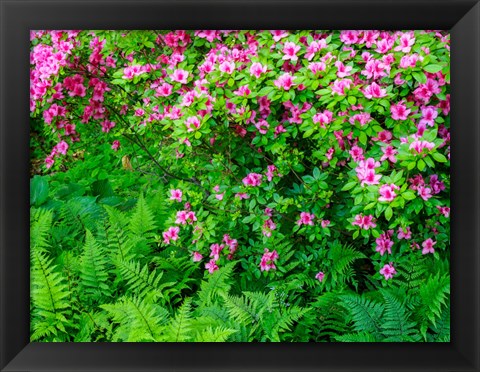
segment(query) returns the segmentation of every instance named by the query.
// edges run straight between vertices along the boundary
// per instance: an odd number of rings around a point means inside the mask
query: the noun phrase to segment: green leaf
[[[38,207],[44,203],[47,200],[49,192],[49,187],[45,177],[40,176],[36,175],[30,182],[30,204]]]
[[[423,171],[425,169],[426,165],[423,159],[419,159],[417,163],[417,168],[421,171]]]
[[[415,199],[416,196],[415,195],[412,191],[407,191],[403,193],[402,196],[405,200],[411,200]]]
[[[359,139],[360,143],[362,143],[364,145],[368,144],[367,143],[368,138],[367,137],[366,133],[362,131],[359,135]]]
[[[435,73],[441,71],[443,67],[444,66],[433,64],[432,64],[424,67],[424,70],[431,73]]]
[[[348,96],[347,100],[351,105],[355,105],[357,101],[356,97],[352,96]]]
[[[437,152],[431,154],[435,161],[442,163],[444,163],[448,161],[446,157],[442,154]]]
[[[341,192],[342,191],[347,191],[351,189],[357,185],[357,182],[355,181],[353,181],[348,183],[342,188]]]
[[[393,211],[391,207],[389,206],[388,206],[385,211],[385,217],[387,220],[388,221],[390,220],[393,214]]]

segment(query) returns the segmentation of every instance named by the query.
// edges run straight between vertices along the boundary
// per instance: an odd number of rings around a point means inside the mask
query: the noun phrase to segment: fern
[[[168,311],[158,305],[149,303],[137,297],[125,297],[114,304],[107,304],[99,306],[106,311],[112,319],[114,323],[118,324],[117,328],[113,330],[113,336],[112,341],[137,342],[144,342],[161,341],[162,326],[168,321],[169,315]]]
[[[361,332],[357,333],[352,333],[340,335],[335,336],[334,338],[336,341],[343,342],[376,342],[378,341],[374,335],[370,333],[366,332]]]
[[[45,252],[50,246],[49,239],[49,233],[52,227],[52,222],[53,214],[51,211],[44,209],[37,209],[31,208],[31,216],[30,239],[30,248],[38,252],[42,251]]]
[[[195,336],[194,339],[195,342],[226,342],[229,337],[237,332],[237,330],[231,329],[221,326],[216,328],[208,327],[206,328]]]
[[[191,305],[191,299],[187,298],[180,307],[176,315],[171,321],[164,331],[164,341],[177,342],[187,341],[191,341],[192,322]]]
[[[97,243],[91,232],[87,229],[86,234],[86,240],[84,245],[83,254],[81,259],[80,274],[82,288],[86,297],[89,297],[95,301],[98,301],[105,297],[109,297],[111,293],[108,283],[108,273],[106,269],[107,261],[103,248],[99,245]]]
[[[350,313],[353,323],[354,331],[371,333],[377,338],[381,333],[381,318],[384,312],[384,308],[383,304],[376,302],[365,297],[365,295],[349,294],[341,296],[341,305]]]
[[[234,267],[235,263],[233,262],[222,267],[209,276],[207,280],[202,281],[198,295],[198,304],[205,306],[211,305],[216,298],[228,296],[227,295],[231,287],[230,278],[233,272]]]
[[[421,287],[419,292],[421,300],[421,304],[417,314],[420,324],[421,324],[420,329],[422,335],[426,340],[426,333],[429,325],[432,324],[435,328],[436,324],[436,320],[441,317],[442,311],[443,308],[448,306],[449,299],[448,295],[450,292],[450,278],[448,274],[443,275],[437,274],[437,275],[429,277],[426,282]]]
[[[71,294],[60,273],[56,272],[56,266],[52,264],[52,260],[47,258],[46,254],[38,251],[38,249],[32,249],[31,290],[31,296],[33,304],[33,309],[32,314],[34,319],[33,323],[33,332],[31,336],[31,341],[60,337],[60,340],[66,340],[68,335],[67,328],[71,325],[68,320],[70,307],[69,298]]]
[[[411,342],[419,340],[419,335],[417,329],[417,323],[410,321],[405,304],[406,300],[397,294],[387,290],[381,290],[381,294],[383,295],[385,302],[385,310],[382,327],[383,333],[385,337],[384,341],[393,342],[404,342],[409,341]]]
[[[129,228],[132,233],[138,236],[146,236],[146,232],[147,233],[155,229],[155,221],[153,213],[147,204],[142,194],[138,200],[134,212],[131,217],[129,225]]]

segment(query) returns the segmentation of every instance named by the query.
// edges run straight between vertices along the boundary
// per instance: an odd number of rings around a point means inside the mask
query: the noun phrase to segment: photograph
[[[54,343],[183,342],[380,343],[450,343],[450,31],[414,29],[325,30],[70,30],[30,30],[29,72],[30,230],[30,342]]]

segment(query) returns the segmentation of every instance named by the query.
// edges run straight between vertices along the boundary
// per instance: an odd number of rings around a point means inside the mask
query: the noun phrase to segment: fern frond
[[[193,341],[198,342],[225,342],[232,335],[238,331],[236,330],[220,326],[215,328],[209,327],[206,328],[201,332],[196,335]]]
[[[158,305],[149,303],[136,297],[125,297],[114,304],[107,304],[99,306],[106,311],[115,323],[119,326],[114,330],[113,341],[136,342],[153,342],[161,340],[161,333],[164,327],[162,327],[167,321],[169,317],[168,311]]]
[[[381,334],[381,318],[384,312],[384,305],[376,302],[365,297],[365,295],[349,294],[341,295],[341,304],[351,315],[354,325],[354,330],[358,332],[365,332],[372,333],[376,336]]]
[[[231,262],[224,266],[219,269],[209,276],[207,280],[203,280],[200,287],[200,291],[198,293],[198,304],[201,304],[203,306],[207,306],[212,304],[216,298],[221,297],[227,296],[231,286],[230,278],[233,272],[235,263]]]
[[[138,199],[137,204],[132,215],[130,220],[129,227],[130,231],[135,235],[140,236],[145,236],[149,232],[156,228],[155,223],[154,215],[150,208],[147,204],[142,194]]]
[[[187,298],[180,307],[177,312],[175,316],[167,326],[164,331],[164,341],[174,342],[191,341],[192,321],[192,314],[191,299]]]
[[[358,333],[352,333],[340,335],[335,336],[334,339],[339,342],[376,342],[378,341],[374,335],[370,333],[366,332],[360,332]]]
[[[417,324],[409,320],[409,318],[405,304],[405,298],[401,298],[390,290],[381,290],[385,303],[385,311],[382,324],[383,334],[387,337],[382,341],[391,342],[408,342],[419,341],[419,335],[416,328]]]
[[[52,226],[52,222],[53,214],[51,211],[44,209],[39,209],[31,208],[30,211],[30,248],[38,252],[42,251],[45,252],[50,247],[49,240],[49,233]]]
[[[69,299],[71,293],[64,281],[64,278],[56,270],[56,266],[52,264],[52,260],[47,258],[46,254],[32,250],[31,258],[32,262],[31,277],[31,297],[33,305],[32,314],[33,318],[32,323],[33,332],[31,336],[31,341],[41,340],[46,337],[53,337],[60,336],[59,331],[64,333],[63,337],[69,335],[66,329],[70,324],[68,318],[70,307]]]
[[[111,293],[108,283],[108,273],[106,268],[108,263],[103,249],[96,241],[91,232],[87,229],[86,234],[86,238],[81,259],[80,272],[81,283],[84,294],[96,301],[97,301],[104,297],[109,297]]]

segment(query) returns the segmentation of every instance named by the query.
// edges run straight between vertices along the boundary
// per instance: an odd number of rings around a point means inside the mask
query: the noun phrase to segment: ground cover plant
[[[30,78],[31,146],[31,340],[49,342],[225,342],[308,342],[448,342],[450,338],[450,196],[450,103],[449,33],[435,30],[251,31],[206,30],[194,31],[69,31],[31,31]]]

